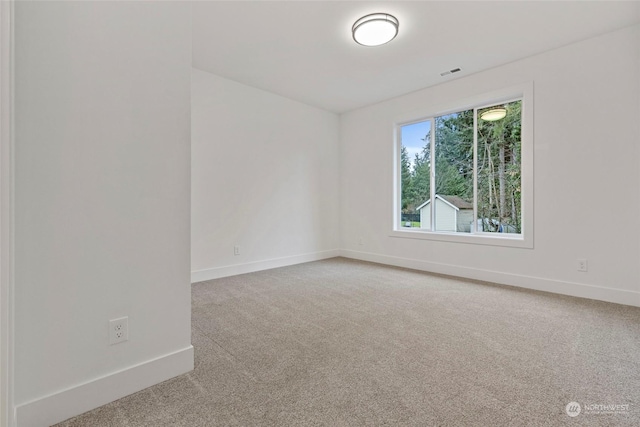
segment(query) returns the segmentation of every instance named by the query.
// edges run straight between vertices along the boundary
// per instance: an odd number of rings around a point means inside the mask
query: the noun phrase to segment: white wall
[[[15,395],[19,426],[48,425],[191,369],[194,359],[190,339],[189,229],[190,225],[190,87],[191,59],[190,6],[174,2],[17,2],[15,16],[15,290]],[[122,316],[128,316],[130,341],[109,347],[107,321]]]
[[[500,282],[515,285],[636,305],[640,305],[640,221],[636,214],[640,209],[639,178],[640,162],[639,79],[640,26],[635,26],[585,41],[344,114],[341,118],[341,235],[344,254],[351,257]],[[521,249],[390,237],[393,195],[393,122],[412,112],[431,111],[449,102],[532,81],[534,85],[534,249]],[[577,272],[577,258],[588,258],[589,272]],[[616,201],[618,208],[613,215],[606,200]]]
[[[194,68],[192,82],[192,280],[197,281],[327,257],[336,256],[339,243],[339,163],[338,158],[339,120],[337,115],[279,96],[231,81]],[[234,255],[235,245],[240,246],[240,255]]]
[[[12,199],[11,195],[12,189],[11,155],[12,149],[10,129],[11,118],[10,113],[11,88],[10,79],[12,27],[11,22],[12,6],[11,2],[0,2],[0,427],[8,427],[10,418],[9,414],[13,404],[10,384],[13,378],[13,362],[11,358],[13,320],[12,311],[12,306],[9,302],[12,298],[11,273],[12,269],[11,250],[12,244],[11,231]]]

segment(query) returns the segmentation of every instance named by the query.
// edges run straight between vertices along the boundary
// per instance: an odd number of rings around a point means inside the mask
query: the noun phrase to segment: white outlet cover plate
[[[109,321],[109,344],[111,345],[126,341],[128,340],[128,317],[121,317],[123,318],[113,319]]]
[[[577,262],[577,267],[578,271],[585,272],[589,271],[588,270],[588,266],[587,261],[586,259],[578,259]]]

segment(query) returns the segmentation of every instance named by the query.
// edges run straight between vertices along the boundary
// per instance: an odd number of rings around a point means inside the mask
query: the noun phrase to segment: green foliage
[[[403,146],[401,150],[401,178],[402,206],[401,208],[403,211],[407,209],[407,205],[409,198],[409,194],[411,193],[412,181],[410,163],[406,147]]]
[[[421,153],[416,154],[414,162],[414,170],[412,176],[412,188],[408,205],[412,209],[412,213],[421,204],[428,200],[430,193],[430,167],[429,160],[430,156],[428,143],[426,143]],[[424,137],[428,141],[430,137],[428,135]]]
[[[512,232],[521,233],[521,100],[505,104],[508,113],[504,119],[490,122],[478,119],[477,153],[478,157],[478,216],[484,220],[484,231],[498,231],[500,223]],[[421,152],[416,154],[412,168],[406,148],[402,148],[401,162],[402,170],[402,213],[416,213],[416,208],[430,199],[430,179],[431,167],[435,160],[435,178],[436,194],[458,196],[469,202],[473,202],[473,147],[474,143],[473,110],[466,110],[458,113],[437,117],[435,121],[436,158],[432,160],[430,149],[430,134],[424,136],[425,144]]]
[[[521,233],[521,102],[517,101],[504,105],[508,113],[504,119],[491,122],[478,120],[478,217],[485,219],[484,225],[485,231],[498,231],[498,224],[509,226],[517,233]]]
[[[436,118],[436,194],[458,196],[468,201],[473,198],[473,109],[462,112]]]

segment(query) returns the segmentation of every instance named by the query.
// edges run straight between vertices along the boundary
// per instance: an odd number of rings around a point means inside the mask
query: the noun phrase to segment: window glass
[[[435,231],[462,232],[469,233],[474,219],[473,202],[473,178],[474,110],[472,109],[435,118],[436,133],[435,138],[435,227]]]
[[[522,224],[521,217],[521,100],[482,109],[478,111],[478,148],[477,177],[478,181],[477,222],[478,230],[484,232],[521,233]],[[502,118],[494,119],[504,114]],[[482,119],[488,116],[489,120]]]
[[[430,198],[430,152],[431,130],[431,120],[420,122],[402,126],[401,131],[401,220],[400,226],[406,228],[419,228],[430,230],[430,222],[421,219],[421,211],[420,206]]]
[[[522,163],[521,152],[522,100],[459,111],[400,126],[400,220],[399,229],[415,229],[427,231],[474,234],[497,233],[522,234]]]

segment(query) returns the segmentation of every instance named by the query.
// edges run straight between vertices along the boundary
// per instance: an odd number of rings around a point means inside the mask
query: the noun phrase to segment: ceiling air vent
[[[444,76],[451,74],[461,71],[461,69],[460,68],[457,68],[443,72],[439,75]]]

